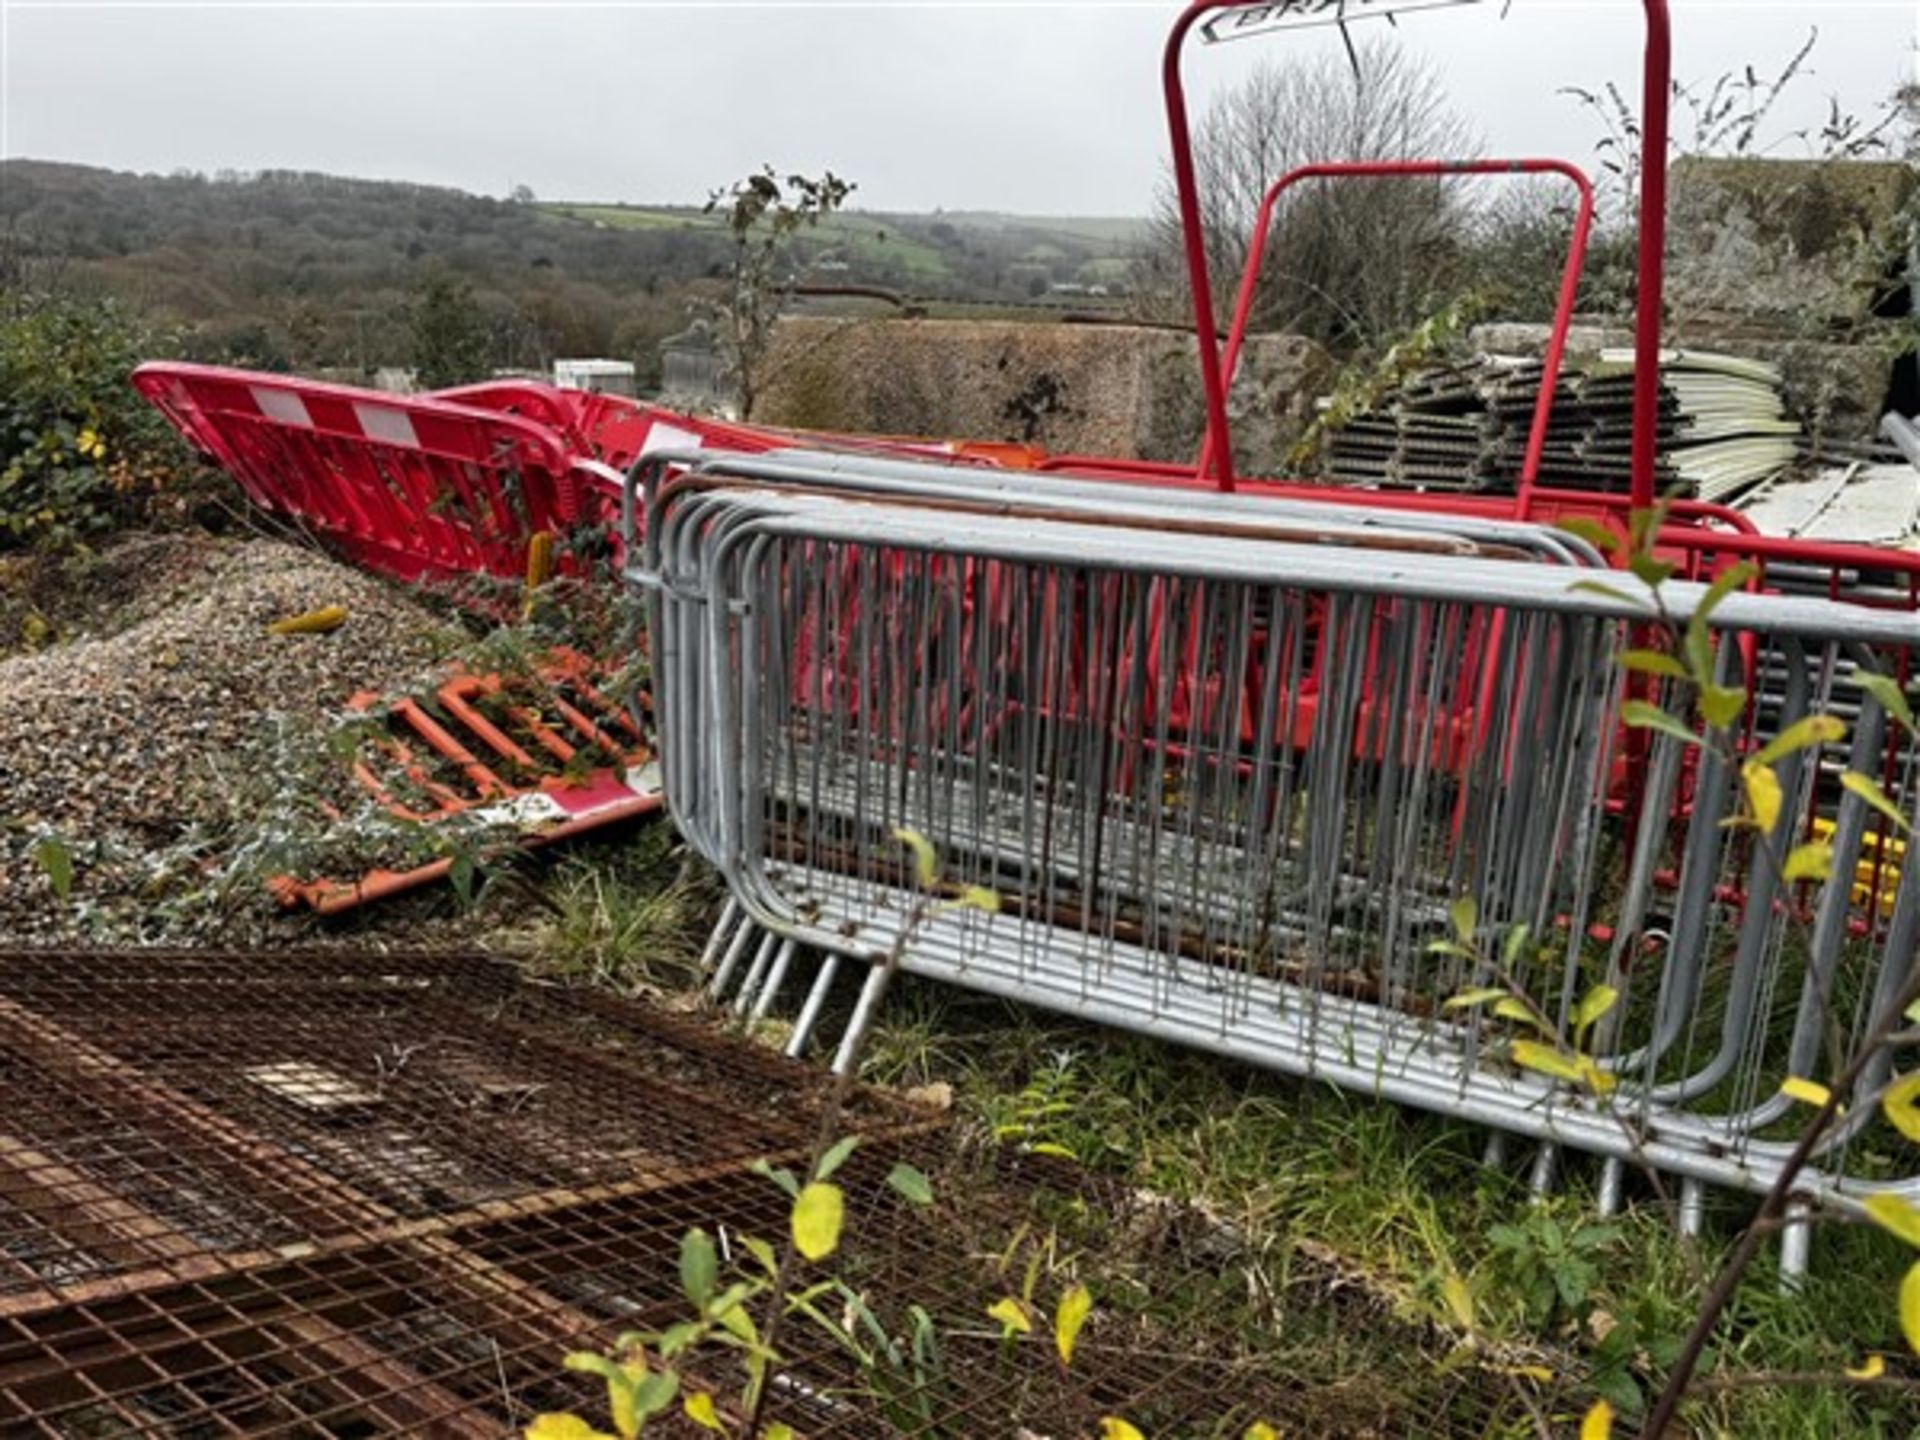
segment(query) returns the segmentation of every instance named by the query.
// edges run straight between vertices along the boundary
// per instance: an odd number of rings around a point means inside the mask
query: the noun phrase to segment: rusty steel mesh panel
[[[600,993],[529,984],[510,965],[473,957],[312,953],[265,956],[153,952],[0,954],[0,1433],[51,1435],[503,1436],[544,1408],[602,1415],[599,1385],[561,1370],[563,1353],[688,1317],[676,1270],[680,1237],[701,1225],[737,1256],[740,1236],[782,1237],[788,1201],[750,1162],[801,1163],[817,1124],[827,1078],[684,1019]],[[1150,1434],[1237,1434],[1259,1416],[1326,1434],[1483,1433],[1500,1407],[1461,1378],[1436,1378],[1416,1417],[1364,1396],[1308,1406],[1298,1379],[1232,1306],[1246,1280],[1218,1262],[1182,1253],[1171,1209],[1063,1166],[1016,1174],[1011,1161],[960,1147],[918,1111],[858,1091],[848,1121],[867,1138],[845,1171],[848,1240],[829,1267],[893,1327],[922,1305],[943,1337],[939,1366],[860,1367],[819,1327],[795,1323],[783,1339],[770,1410],[805,1435],[1090,1433],[1103,1413],[1125,1413]],[[1033,1346],[1008,1351],[983,1312],[1019,1286],[1038,1254],[1052,1290],[1059,1267],[1094,1279],[1103,1310],[1070,1374]],[[935,1175],[940,1204],[916,1210],[883,1181],[903,1154]],[[696,1356],[688,1380],[738,1394],[734,1360]],[[1220,1316],[1197,1334],[1192,1314]]]

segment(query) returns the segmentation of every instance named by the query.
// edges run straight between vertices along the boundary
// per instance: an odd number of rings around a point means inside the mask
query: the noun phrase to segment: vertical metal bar
[[[1795,1199],[1788,1202],[1786,1223],[1781,1231],[1779,1273],[1779,1286],[1782,1294],[1791,1296],[1802,1292],[1809,1262],[1811,1243],[1811,1219],[1810,1208],[1803,1199]]]
[[[1609,1157],[1603,1162],[1596,1190],[1595,1208],[1598,1215],[1603,1218],[1611,1217],[1618,1213],[1622,1205],[1624,1174],[1624,1162],[1617,1157]]]
[[[738,1014],[745,1014],[756,996],[776,950],[792,944],[791,940],[783,942],[773,931],[762,931],[763,938],[733,1003],[733,1009]]]
[[[1704,1230],[1705,1205],[1705,1185],[1697,1179],[1689,1177],[1683,1180],[1680,1189],[1677,1223],[1679,1234],[1685,1239],[1697,1239]]]
[[[737,898],[729,893],[701,955],[698,967],[699,972],[703,974],[709,973],[719,955],[722,946],[740,915],[740,907]]]
[[[1555,1182],[1559,1148],[1551,1142],[1544,1142],[1537,1148],[1529,1179],[1530,1198],[1535,1203],[1543,1203],[1551,1193]]]

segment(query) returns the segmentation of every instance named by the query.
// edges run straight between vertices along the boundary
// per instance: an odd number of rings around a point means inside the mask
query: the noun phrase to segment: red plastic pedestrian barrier
[[[682,414],[620,396],[557,387],[530,379],[485,382],[428,393],[425,398],[513,415],[541,424],[557,433],[576,455],[622,472],[642,454],[661,449],[723,449],[756,453],[794,442],[783,432]]]
[[[411,823],[434,825],[462,817],[497,823],[511,832],[518,848],[533,849],[653,812],[663,805],[648,744],[623,703],[607,692],[611,684],[602,666],[564,647],[541,656],[520,675],[455,670],[429,697],[358,694],[347,703],[350,710],[386,713],[388,733],[365,747],[351,764],[356,782],[390,814]],[[434,882],[449,875],[455,862],[450,854],[406,869],[375,868],[354,881],[280,876],[270,886],[281,903],[331,914]]]
[[[566,535],[579,525],[600,522],[607,477],[593,476],[561,433],[529,419],[427,396],[399,396],[291,377],[184,364],[154,363],[136,369],[132,384],[194,444],[236,479],[256,504],[291,521],[370,569],[411,581],[488,575],[511,579],[525,575],[529,545],[536,534]],[[562,546],[562,567],[576,563]]]
[[[595,556],[617,557],[622,472],[644,453],[716,449],[755,454],[793,445],[1027,467],[1043,458],[1035,447],[999,443],[824,435],[689,416],[615,396],[568,390],[525,380],[495,381],[424,394],[398,395],[284,375],[156,361],[137,368],[132,383],[197,448],[236,479],[255,503],[312,533],[356,563],[407,582],[483,575],[514,581],[525,575],[534,537],[552,535],[558,572],[579,575]]]

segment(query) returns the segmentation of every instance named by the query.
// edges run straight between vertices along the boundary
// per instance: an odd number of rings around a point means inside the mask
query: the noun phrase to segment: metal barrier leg
[[[834,1074],[846,1074],[856,1063],[861,1044],[870,1025],[886,981],[887,971],[883,965],[875,965],[870,970],[831,1066]]]
[[[1682,1237],[1689,1240],[1698,1238],[1703,1231],[1705,1210],[1705,1185],[1694,1178],[1682,1181],[1679,1200],[1678,1229]]]
[[[740,905],[736,898],[729,895],[715,924],[700,958],[699,971],[703,974],[711,972],[732,929],[740,918]]]
[[[829,954],[825,958],[804,1003],[784,1052],[789,1057],[797,1058],[801,1055],[829,995],[840,963],[839,955]]]
[[[757,1024],[766,1017],[783,984],[797,947],[795,940],[787,939],[782,944],[754,1003],[749,1018],[751,1023]]]
[[[1787,1223],[1782,1231],[1779,1277],[1780,1290],[1783,1295],[1797,1294],[1803,1289],[1809,1261],[1811,1238],[1811,1221],[1809,1208],[1804,1200],[1789,1201]]]
[[[782,939],[772,931],[766,931],[741,986],[734,999],[733,1008],[737,1014],[746,1014],[761,986],[762,981],[767,973],[776,950],[783,947]],[[790,945],[792,941],[785,941],[784,945]]]
[[[750,919],[743,919],[710,982],[707,991],[708,998],[717,1001],[723,996],[734,969],[757,927]]]
[[[1624,1177],[1624,1163],[1616,1157],[1611,1157],[1603,1162],[1596,1194],[1596,1211],[1603,1219],[1617,1214],[1621,1206]]]
[[[1542,1204],[1553,1190],[1558,1157],[1558,1147],[1550,1142],[1545,1142],[1538,1147],[1530,1173],[1529,1186],[1531,1204]]]

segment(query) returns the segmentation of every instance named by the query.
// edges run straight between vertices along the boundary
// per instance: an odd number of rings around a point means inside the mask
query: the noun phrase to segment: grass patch
[[[626,994],[642,988],[662,993],[691,990],[697,986],[699,958],[715,892],[714,883],[703,868],[693,865],[670,825],[657,820],[616,838],[570,847],[551,868],[539,888],[542,915],[525,938],[535,973],[551,978],[600,985]]]
[[[1669,1361],[1725,1246],[1752,1209],[1738,1197],[1719,1195],[1706,1238],[1694,1247],[1679,1239],[1651,1195],[1604,1226],[1592,1210],[1593,1164],[1572,1159],[1564,1192],[1535,1208],[1524,1186],[1531,1151],[1515,1145],[1509,1167],[1483,1165],[1483,1131],[1113,1032],[1065,1023],[922,983],[901,986],[874,1038],[869,1074],[898,1083],[952,1082],[959,1111],[1010,1146],[1073,1158],[1216,1216],[1272,1282],[1302,1265],[1335,1267],[1402,1320],[1423,1321],[1465,1337],[1448,1277],[1465,1282],[1477,1352],[1543,1364],[1636,1417]],[[1895,1315],[1895,1287],[1909,1257],[1888,1235],[1835,1221],[1816,1229],[1812,1272],[1799,1296],[1781,1297],[1771,1261],[1757,1266],[1723,1328],[1687,1417],[1701,1434],[1781,1437],[1912,1436],[1920,1411],[1898,1390],[1816,1385],[1719,1386],[1715,1377],[1744,1372],[1835,1374],[1870,1353],[1905,1354]],[[1435,1361],[1418,1353],[1362,1354],[1327,1357],[1420,1392]]]
[[[1618,1433],[1628,1434],[1669,1366],[1723,1252],[1753,1210],[1749,1199],[1713,1192],[1706,1237],[1685,1243],[1643,1180],[1625,1215],[1602,1222],[1592,1206],[1598,1163],[1567,1156],[1561,1192],[1536,1205],[1526,1190],[1532,1148],[1510,1142],[1505,1163],[1487,1165],[1483,1130],[902,976],[871,1039],[865,1077],[901,1087],[948,1086],[964,1129],[1013,1156],[1074,1160],[1125,1192],[1205,1219],[1168,1257],[1117,1231],[1102,1239],[1099,1216],[1064,1237],[1126,1270],[1129,1306],[1179,1332],[1186,1321],[1232,1309],[1236,1324],[1259,1332],[1262,1355],[1315,1391],[1375,1413],[1427,1417],[1431,1428],[1379,1433],[1529,1435],[1571,1433],[1588,1401],[1603,1394],[1623,1413]],[[1755,1267],[1724,1322],[1684,1416],[1692,1434],[1807,1439],[1920,1436],[1920,1409],[1900,1387],[1746,1382],[1755,1375],[1837,1375],[1879,1351],[1897,1376],[1907,1353],[1895,1316],[1895,1289],[1910,1256],[1878,1229],[1834,1222],[1816,1229],[1812,1269],[1800,1294],[1781,1296],[1771,1253]],[[621,984],[692,985],[700,939],[718,891],[680,872],[665,825],[628,850],[583,851],[554,872],[557,915],[540,934],[549,962],[565,973]],[[1461,1429],[1471,1411],[1487,1428]]]

